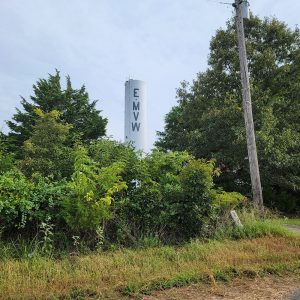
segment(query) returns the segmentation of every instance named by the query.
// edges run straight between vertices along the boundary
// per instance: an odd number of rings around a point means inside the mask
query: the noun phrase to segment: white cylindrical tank
[[[249,19],[249,6],[250,6],[248,1],[247,0],[243,0],[242,4],[241,2],[241,7],[242,17],[245,19]]]
[[[146,90],[146,83],[143,81],[130,79],[125,82],[125,137],[124,139],[126,143],[132,144],[135,149],[138,150],[146,151],[146,107],[147,103]]]

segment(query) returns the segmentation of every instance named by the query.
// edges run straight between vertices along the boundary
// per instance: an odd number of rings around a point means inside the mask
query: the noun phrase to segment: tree
[[[72,155],[72,149],[66,145],[69,131],[73,125],[60,123],[58,120],[60,115],[60,111],[51,111],[47,113],[42,112],[40,109],[35,109],[36,115],[39,117],[32,129],[33,130],[31,138],[24,142],[24,159],[20,161],[20,166],[26,175],[31,175],[35,173],[39,173],[43,176],[52,176],[57,179],[71,175],[73,162]]]
[[[252,89],[253,111],[257,139],[258,153],[264,191],[269,200],[279,191],[285,191],[291,194],[300,194],[300,100],[300,34],[298,29],[292,30],[285,24],[273,18],[261,20],[257,17],[251,16],[249,20],[245,20],[245,31]],[[250,192],[250,180],[248,167],[246,142],[242,106],[242,100],[239,76],[239,63],[234,20],[227,22],[227,28],[218,30],[210,45],[209,67],[204,73],[199,73],[195,81],[190,85],[184,82],[177,92],[178,103],[166,117],[166,123],[164,132],[159,132],[159,139],[157,146],[165,150],[187,150],[198,157],[203,157],[208,159],[215,158],[223,172],[220,178],[222,185],[229,190],[237,189],[244,192]]]
[[[60,121],[73,125],[70,132],[69,143],[79,139],[85,142],[89,142],[105,135],[106,129],[107,119],[102,117],[96,107],[97,100],[90,102],[84,85],[78,90],[72,88],[71,80],[69,76],[66,77],[66,88],[62,89],[60,81],[61,81],[59,70],[53,75],[49,75],[48,79],[41,79],[33,86],[34,96],[31,96],[29,101],[22,97],[21,103],[23,110],[18,109],[11,121],[7,121],[10,131],[8,136],[10,147],[20,155],[20,151],[18,151],[23,144],[25,140],[29,139],[31,135],[32,129],[36,122],[37,116],[34,111],[37,107],[46,113],[55,110],[60,111]]]
[[[0,174],[5,172],[13,168],[14,162],[14,158],[12,153],[8,153],[7,149],[6,142],[7,137],[0,131]]]

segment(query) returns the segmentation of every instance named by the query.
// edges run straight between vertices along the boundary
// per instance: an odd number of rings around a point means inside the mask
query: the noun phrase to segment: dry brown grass
[[[118,291],[122,287],[126,286],[135,291],[138,287],[161,279],[168,280],[184,274],[218,274],[229,269],[242,270],[277,270],[289,269],[291,265],[300,267],[300,238],[290,237],[265,237],[251,240],[216,242],[206,243],[194,242],[179,248],[169,247],[153,248],[141,250],[127,250],[75,257],[56,261],[44,258],[38,258],[34,260],[10,260],[0,262],[0,299],[58,299],[58,295],[63,299],[74,299],[77,294],[86,295],[79,299],[98,299],[102,297],[108,299],[120,299],[121,295]]]
[[[254,279],[238,278],[233,280],[229,283],[218,282],[216,285],[210,285],[202,283],[198,284],[194,284],[183,288],[175,288],[155,293],[151,296],[145,296],[142,300],[223,300],[275,300],[290,299],[289,296],[293,295],[295,291],[298,291],[300,287],[300,276],[292,276],[284,277],[268,276],[263,278],[259,277]]]

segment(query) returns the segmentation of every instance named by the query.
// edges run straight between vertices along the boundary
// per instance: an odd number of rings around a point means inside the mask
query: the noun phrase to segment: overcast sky
[[[48,73],[54,73],[56,67],[64,78],[69,73],[75,89],[85,84],[91,99],[99,99],[97,106],[108,119],[108,127],[107,134],[118,140],[123,140],[124,106],[124,82],[130,77],[146,81],[148,88],[148,145],[150,149],[156,138],[156,130],[163,130],[165,114],[176,104],[176,89],[183,80],[191,81],[199,71],[204,71],[207,67],[207,59],[210,39],[218,28],[225,27],[225,23],[232,15],[232,6],[221,4],[214,0],[25,0],[0,0],[0,130],[7,131],[5,120],[10,119],[15,111],[15,107],[20,107],[20,94],[28,99],[32,92],[32,85],[40,78],[46,78]],[[299,21],[300,7],[300,0],[252,0],[250,3],[252,12],[260,17],[273,16],[286,22],[293,29]]]

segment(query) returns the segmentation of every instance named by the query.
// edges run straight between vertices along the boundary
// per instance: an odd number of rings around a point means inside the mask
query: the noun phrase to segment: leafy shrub
[[[213,205],[219,209],[223,211],[227,211],[234,208],[235,207],[244,202],[245,198],[246,197],[240,194],[241,193],[233,192],[226,192],[220,188],[217,189],[212,191],[213,201]]]
[[[180,180],[182,188],[181,200],[178,207],[176,217],[176,225],[180,227],[183,235],[188,237],[195,236],[200,233],[204,226],[209,223],[209,220],[213,213],[213,198],[211,192],[213,185],[213,180],[214,166],[213,162],[206,162],[202,160],[196,160],[192,159],[182,170],[180,174]]]
[[[214,187],[214,179],[219,173],[212,161],[197,160],[186,152],[174,152],[164,153],[155,151],[143,158],[130,147],[108,140],[100,140],[86,147],[79,145],[72,150],[74,157],[74,171],[70,180],[64,178],[56,182],[52,175],[45,177],[38,173],[33,174],[28,179],[19,171],[13,170],[0,175],[0,227],[4,227],[4,233],[21,228],[31,237],[36,235],[43,245],[43,253],[50,253],[59,240],[60,247],[75,247],[72,236],[79,237],[81,246],[88,241],[88,247],[106,248],[111,243],[119,243],[127,245],[144,245],[147,240],[158,242],[171,242],[185,240],[195,236],[211,234],[221,214],[239,204],[245,198],[237,193],[228,193]],[[50,228],[49,232],[44,228]]]
[[[123,168],[123,164],[119,162],[114,163],[107,167],[101,167],[89,157],[86,149],[82,146],[78,146],[75,151],[75,160],[74,171],[71,182],[68,183],[69,190],[69,194],[66,195],[64,202],[64,216],[65,220],[72,230],[78,231],[89,230],[95,230],[102,222],[110,217],[110,207],[114,194],[117,193],[126,188],[126,183],[122,181],[120,174]]]
[[[188,155],[185,153],[180,154],[176,153],[162,153],[155,151],[140,162],[138,166],[140,170],[135,178],[129,186],[125,196],[116,203],[116,216],[118,231],[118,235],[121,240],[126,240],[136,241],[136,239],[143,239],[149,236],[158,236],[163,239],[170,233],[168,228],[169,216],[173,214],[174,206],[171,199],[176,198],[180,188],[178,175],[181,168],[188,160]]]
[[[38,227],[41,223],[46,222],[46,218],[51,218],[56,224],[60,223],[62,219],[61,215],[62,201],[62,197],[66,194],[67,188],[65,181],[55,182],[49,178],[36,175],[31,179],[26,178],[19,170],[13,170],[0,175],[0,226],[3,227],[5,232],[10,233],[14,232],[18,229],[23,229],[23,232],[27,232],[29,236],[33,236],[38,232]]]
[[[107,139],[102,139],[92,143],[88,148],[89,155],[93,161],[97,163],[99,167],[108,167],[114,163],[121,162],[124,164],[122,170],[120,174],[122,177],[123,181],[125,181],[128,187],[128,190],[130,190],[136,186],[136,181],[142,180],[147,177],[147,172],[145,164],[140,153],[136,152],[130,145],[126,145],[122,143],[115,141]]]
[[[30,196],[30,199],[34,204],[35,209],[30,213],[30,219],[33,224],[41,224],[42,222],[46,222],[46,219],[51,218],[52,222],[60,225],[63,221],[62,211],[63,205],[63,200],[65,196],[69,191],[68,182],[65,180],[55,181],[50,177],[44,177],[36,173],[30,181],[34,186],[32,192]]]
[[[53,229],[54,225],[51,222],[51,218],[49,217],[47,217],[45,221],[46,222],[41,222],[40,227],[40,229],[43,235],[42,240],[42,252],[45,254],[49,255],[52,253],[53,247]]]
[[[213,161],[206,162],[203,160],[197,160],[185,152],[164,153],[156,151],[146,157],[144,161],[145,172],[146,176],[134,188],[128,189],[125,199],[121,199],[118,203],[116,214],[118,219],[122,225],[126,224],[126,228],[125,237],[128,230],[132,236],[143,238],[150,236],[157,236],[164,240],[180,240],[189,238],[207,232],[207,227],[212,225],[215,220],[215,214],[220,213],[226,208],[233,207],[242,201],[244,197],[237,193],[227,193],[219,189],[214,191],[213,177],[218,175],[219,171],[215,169]]]
[[[30,216],[30,214],[35,208],[35,204],[31,200],[31,195],[34,189],[34,185],[29,181],[27,179],[21,172],[16,170],[12,170],[0,175],[0,225],[7,229],[15,227],[20,228],[24,228]]]

